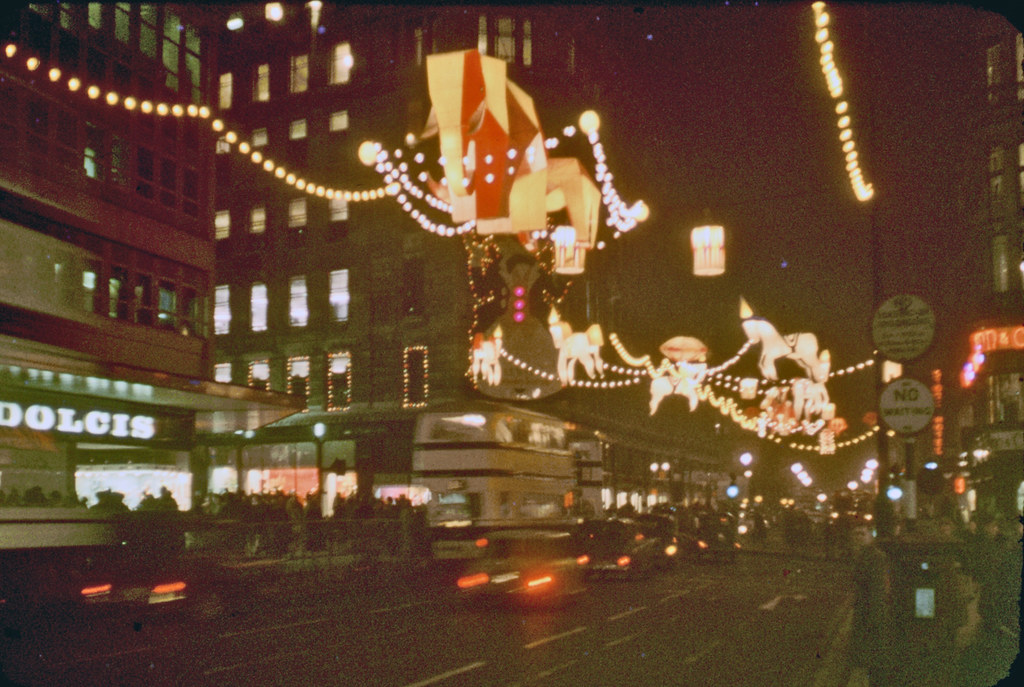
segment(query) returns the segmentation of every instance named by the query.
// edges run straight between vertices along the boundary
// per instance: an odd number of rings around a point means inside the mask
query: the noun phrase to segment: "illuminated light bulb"
[[[31,71],[35,71],[40,65],[40,60],[34,57],[30,57],[26,62],[27,68]]]
[[[851,151],[846,154],[846,159],[848,162],[852,162],[858,158],[858,154],[857,151]]]
[[[243,141],[239,143],[238,149],[240,153],[245,154],[249,154],[251,147],[248,142]]]
[[[199,116],[204,119],[209,117],[211,113],[210,108],[204,105],[199,108]]]
[[[819,27],[824,27],[828,25],[830,20],[828,13],[822,12],[816,19],[816,25]]]
[[[836,114],[844,114],[848,109],[848,105],[847,101],[841,101],[836,104],[835,110]]]
[[[258,151],[253,151],[251,154],[251,160],[255,163],[261,162],[263,158],[262,154]]]
[[[100,95],[101,92],[98,86],[92,85],[87,89],[87,94],[90,99],[97,99]]]
[[[225,138],[228,142],[232,144],[237,141],[237,135],[234,131],[230,131],[226,133]]]
[[[847,171],[851,171],[857,168],[858,164],[856,160],[849,162],[846,166]]]
[[[216,119],[211,123],[211,127],[213,130],[218,132],[224,130],[224,124],[222,120]]]
[[[278,178],[284,178],[286,174],[285,168],[278,166],[274,171],[275,176]]]
[[[360,196],[360,200],[365,201],[369,200],[369,193],[365,190],[361,192]]]
[[[316,194],[318,197],[322,197],[325,195],[326,191],[324,187],[319,185],[318,185],[316,189]]]
[[[49,70],[48,75],[51,82],[55,82],[59,80],[61,76],[61,72],[59,68],[54,67]]]
[[[293,185],[296,183],[297,179],[295,174],[291,173],[289,173],[286,177],[286,181],[289,185]]]
[[[81,83],[79,79],[75,77],[73,77],[68,80],[68,89],[73,92],[78,90],[81,86]]]
[[[184,108],[179,104],[175,104],[171,109],[173,116],[178,117],[183,116],[184,112]]]
[[[837,124],[838,128],[843,129],[849,128],[851,123],[850,116],[844,115],[838,119]]]
[[[197,106],[193,104],[190,104],[187,109],[188,115],[192,117],[196,117],[199,111]]]
[[[133,97],[129,96],[124,99],[123,104],[127,110],[134,110],[137,105],[137,100]]]
[[[269,172],[274,171],[275,166],[272,160],[268,159],[263,162],[263,166],[264,170]]]
[[[299,180],[298,178],[295,184],[296,188],[300,190],[304,190],[306,186],[306,182],[305,180],[300,178]]]
[[[14,43],[10,43],[5,46],[5,53],[8,58],[14,57],[17,52],[17,47]]]
[[[156,111],[158,115],[163,116],[167,115],[169,111],[169,107],[164,103],[159,103],[156,107]]]
[[[149,100],[144,100],[141,104],[140,108],[144,113],[148,114],[153,111],[153,105]]]
[[[849,129],[845,129],[840,132],[839,137],[840,141],[845,141],[849,140],[852,136],[852,131]]]
[[[821,28],[816,32],[815,37],[816,42],[821,43],[825,42],[828,38],[829,34],[827,28]]]
[[[853,140],[849,140],[844,143],[842,147],[843,152],[849,152],[854,150],[855,144]]]
[[[113,92],[108,92],[105,99],[108,105],[114,106],[118,103],[119,97],[117,93]]]
[[[365,141],[359,145],[358,152],[357,151],[358,158],[364,165],[369,166],[373,165],[376,161],[377,155],[380,145],[372,141]]]
[[[820,49],[823,54],[828,54],[832,53],[834,49],[834,45],[832,41],[827,41],[822,43]]]

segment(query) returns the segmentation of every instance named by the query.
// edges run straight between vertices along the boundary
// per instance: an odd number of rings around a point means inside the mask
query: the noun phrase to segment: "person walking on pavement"
[[[891,683],[892,642],[890,584],[888,555],[875,543],[873,531],[864,525],[854,529],[854,540],[857,546],[853,570],[854,594],[853,619],[851,635],[851,662],[854,667],[850,682],[861,687],[868,685],[886,685]]]

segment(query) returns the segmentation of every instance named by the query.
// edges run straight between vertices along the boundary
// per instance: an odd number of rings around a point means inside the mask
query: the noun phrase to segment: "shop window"
[[[354,61],[350,44],[346,42],[335,45],[332,51],[329,75],[329,84],[344,84],[349,82]]]
[[[327,410],[346,410],[351,402],[351,356],[348,351],[329,354],[328,362],[327,397]]]
[[[215,238],[218,240],[229,238],[230,234],[230,210],[220,210],[215,212]]]
[[[266,331],[267,327],[267,317],[268,303],[267,288],[265,284],[261,283],[254,283],[251,288],[251,329],[255,332]]]
[[[264,102],[269,101],[270,93],[269,77],[270,78],[269,64],[262,64],[255,68],[253,86],[253,100],[257,102]]]
[[[252,208],[250,212],[250,217],[249,232],[255,234],[261,234],[265,232],[266,226],[266,211],[265,206],[261,205]]]
[[[165,281],[160,281],[158,285],[158,311],[157,313],[158,325],[163,328],[174,329],[177,325],[178,316],[177,303],[177,296],[174,283]]]
[[[426,405],[428,396],[428,369],[427,350],[426,346],[417,345],[408,347],[404,351],[403,358],[403,407],[408,408],[422,407]]]
[[[288,225],[291,228],[302,227],[306,225],[307,217],[307,206],[306,197],[291,200],[289,204]]]
[[[303,327],[307,325],[309,315],[308,308],[307,289],[305,276],[295,276],[290,279],[290,296],[289,317],[290,325],[296,327]]]
[[[308,87],[308,78],[309,74],[308,69],[308,53],[301,55],[296,55],[291,57],[290,83],[290,93],[296,93],[305,92]]]
[[[249,363],[248,386],[256,389],[265,390],[270,390],[270,369],[269,360],[255,360]]]
[[[221,110],[226,110],[231,109],[233,93],[233,78],[232,73],[228,72],[220,75],[219,80],[219,88],[218,105]]]
[[[232,378],[232,367],[230,362],[218,363],[214,366],[214,380],[219,383],[231,384]]]
[[[332,317],[335,322],[343,322],[348,320],[349,314],[350,295],[349,288],[349,269],[341,269],[330,272],[330,285],[329,300],[332,312]]]
[[[215,335],[225,335],[229,333],[230,329],[231,314],[230,305],[230,287],[227,285],[217,285],[215,289],[214,324],[214,331]]]
[[[308,398],[309,389],[310,361],[308,357],[293,357],[288,359],[288,384],[287,393],[305,398]]]

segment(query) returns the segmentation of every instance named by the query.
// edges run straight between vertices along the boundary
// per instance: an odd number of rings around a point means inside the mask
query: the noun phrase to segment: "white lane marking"
[[[558,634],[549,636],[535,641],[525,645],[524,649],[531,649],[549,642],[557,640],[586,630],[586,626],[579,626],[571,630]]]
[[[459,674],[475,670],[487,664],[483,661],[478,661],[431,677],[421,681],[407,684],[403,687],[422,687],[442,681]]]
[[[229,671],[252,666],[256,663],[263,663],[295,655],[309,654],[311,649],[298,649],[292,651],[282,652],[277,654],[256,656],[246,661],[225,666],[220,666],[204,671],[204,675],[211,675],[216,673]]]
[[[569,661],[562,664],[557,665],[547,670],[541,672],[536,675],[537,678],[544,678],[549,676],[558,671],[569,667],[577,663],[578,661],[574,659]]]
[[[665,603],[673,599],[679,598],[691,593],[692,590],[686,590],[674,593],[673,593],[663,597],[657,602],[660,604]]]
[[[760,610],[769,611],[776,609],[775,608],[781,600],[782,596],[781,595],[775,597],[769,601],[762,604],[759,607]]]
[[[253,629],[231,632],[222,633],[217,636],[221,638],[266,632],[283,629],[327,622],[327,618],[317,618],[273,626],[259,627]]]
[[[370,613],[377,614],[403,610],[417,606],[426,605],[437,603],[437,600],[428,600],[424,601],[410,602],[409,603],[398,605],[399,606],[384,607],[371,610]]]
[[[639,612],[643,610],[647,609],[647,606],[640,606],[608,617],[607,620],[611,621],[615,621]]]
[[[702,650],[685,658],[683,663],[692,664],[714,649],[723,642],[716,640],[703,648]]]
[[[614,640],[607,641],[604,646],[609,647],[623,643],[634,639],[642,633],[635,633],[618,638]]]

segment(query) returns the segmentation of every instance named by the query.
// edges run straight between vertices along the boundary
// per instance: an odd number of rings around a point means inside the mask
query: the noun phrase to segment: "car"
[[[680,534],[676,519],[668,515],[652,513],[638,515],[633,518],[638,524],[645,537],[656,543],[658,566],[662,568],[672,568],[677,562],[679,557],[680,543]]]
[[[645,534],[640,524],[632,518],[611,518],[605,519],[584,520],[578,527],[576,534],[580,554],[588,558],[585,568],[589,577],[635,577],[649,573],[657,567],[663,556],[658,540]]]
[[[482,554],[468,565],[455,582],[459,595],[468,600],[502,602],[525,605],[548,604],[565,601],[585,591],[584,572],[588,559],[577,552],[575,540],[569,530],[510,529],[489,532],[476,541]]]
[[[687,552],[691,557],[700,562],[709,561],[721,561],[734,562],[741,545],[736,539],[737,529],[734,518],[731,514],[724,512],[707,511],[693,515],[693,528],[692,537],[687,539]]]

